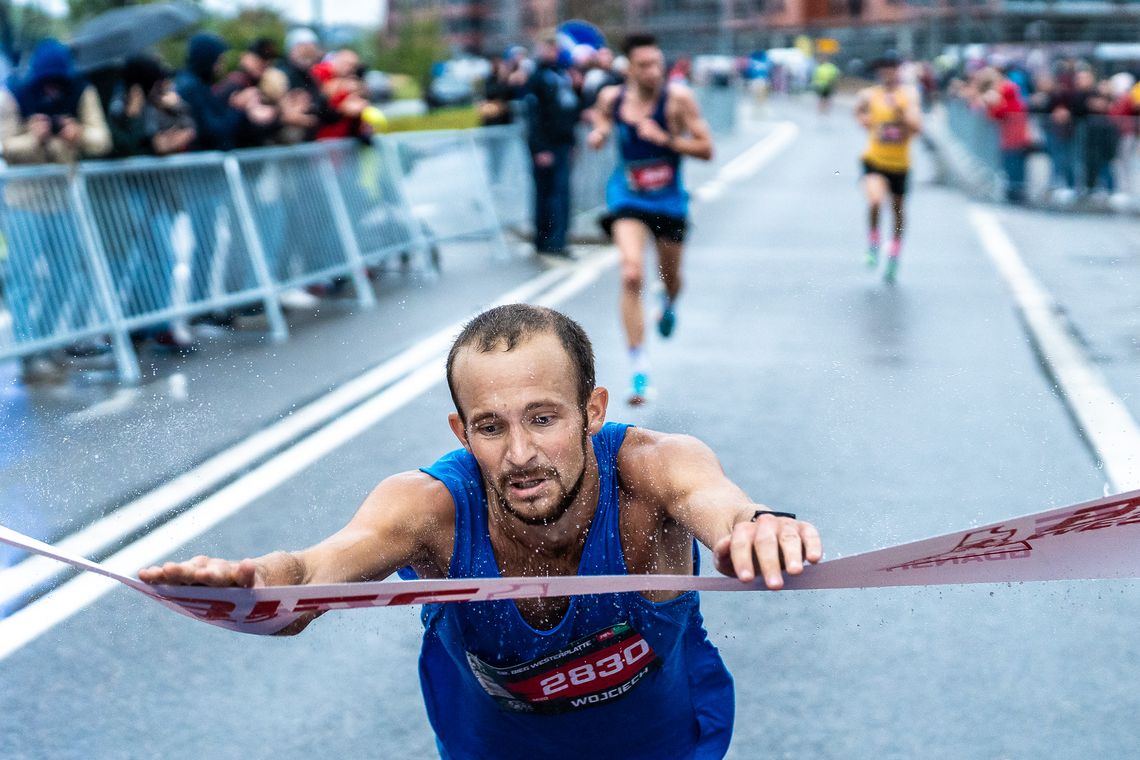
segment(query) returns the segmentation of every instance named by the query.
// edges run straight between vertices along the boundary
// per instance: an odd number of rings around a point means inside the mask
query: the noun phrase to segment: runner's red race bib
[[[626,172],[627,183],[631,191],[638,192],[656,192],[673,185],[675,174],[675,167],[666,159],[653,159],[628,164]]]
[[[467,658],[473,674],[487,692],[503,709],[515,712],[552,714],[572,711],[612,701],[628,693],[662,662],[643,637],[627,623],[620,623],[578,640],[559,651],[516,666],[501,668],[491,666],[468,651]]]

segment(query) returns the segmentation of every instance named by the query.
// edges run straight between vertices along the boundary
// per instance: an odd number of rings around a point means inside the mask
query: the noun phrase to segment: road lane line
[[[409,374],[349,411],[337,417],[204,499],[199,503],[110,556],[102,564],[119,573],[132,575],[141,567],[154,564],[280,485],[422,395],[444,379],[444,360],[455,334],[450,332],[446,344]],[[93,603],[118,585],[115,581],[88,573],[78,576],[0,621],[0,661],[52,628]],[[618,260],[612,248],[571,267],[561,267],[556,271],[569,276],[554,289],[534,297],[533,303],[553,307],[584,290]]]
[[[1081,433],[1101,463],[1112,488],[1119,492],[1140,488],[1140,427],[1123,402],[1110,388],[1103,374],[1093,365],[1067,329],[1058,304],[1027,267],[1013,243],[992,212],[974,205],[969,212],[970,219],[987,253],[1012,293],[1024,323],[1046,369],[1053,378]]]
[[[88,557],[96,556],[195,498],[207,493],[293,440],[367,398],[447,350],[465,322],[459,321],[446,326],[378,365],[194,467],[56,543],[65,550]],[[37,556],[0,571],[0,611],[43,588],[62,575],[59,565]],[[574,274],[573,266],[549,270],[505,294],[490,305],[527,301]]]
[[[751,147],[722,166],[714,179],[710,180],[699,187],[694,194],[701,202],[709,202],[721,196],[731,184],[749,178],[757,173],[795,140],[799,132],[799,128],[795,123],[788,121],[776,122],[772,131]]]

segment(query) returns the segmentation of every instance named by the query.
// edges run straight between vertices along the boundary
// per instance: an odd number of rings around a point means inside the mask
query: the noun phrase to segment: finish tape
[[[808,566],[800,576],[785,576],[785,590],[799,590],[966,584],[1140,577],[1140,492],[1136,491]],[[729,577],[654,575],[527,577],[365,582],[247,589],[188,586],[152,586],[112,571],[99,564],[0,526],[0,542],[64,562],[78,569],[110,577],[181,614],[234,631],[264,635],[277,632],[306,613],[365,607],[649,591],[767,591],[761,579],[746,584]]]

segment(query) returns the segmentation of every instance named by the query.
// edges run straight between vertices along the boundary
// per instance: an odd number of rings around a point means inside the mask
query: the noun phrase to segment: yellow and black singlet
[[[882,86],[870,88],[867,108],[870,119],[869,141],[862,158],[877,168],[893,172],[907,172],[910,163],[909,144],[913,135],[905,122],[905,114],[911,106],[911,93],[901,87],[888,94]]]

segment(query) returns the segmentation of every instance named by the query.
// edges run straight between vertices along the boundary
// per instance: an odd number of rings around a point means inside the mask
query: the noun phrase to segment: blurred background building
[[[449,45],[457,52],[495,52],[512,44],[529,42],[544,30],[553,28],[560,19],[585,17],[616,37],[633,28],[654,31],[669,54],[708,52],[741,53],[757,49],[791,46],[800,35],[838,39],[844,58],[865,57],[891,46],[906,55],[934,56],[946,45],[1071,43],[1095,41],[1105,43],[1140,43],[1140,0],[520,0],[391,0],[389,32],[393,32],[410,19],[429,17],[439,18]]]

